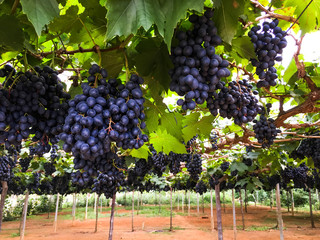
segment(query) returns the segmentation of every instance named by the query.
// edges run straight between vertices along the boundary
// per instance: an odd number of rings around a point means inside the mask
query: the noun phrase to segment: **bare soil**
[[[141,215],[134,215],[134,232],[131,231],[131,219],[128,215],[132,211],[118,208],[117,213],[121,215],[126,212],[127,216],[115,217],[114,234],[114,240],[157,240],[172,239],[176,240],[217,239],[217,230],[211,232],[210,209],[206,208],[203,214],[201,207],[199,215],[195,209],[191,209],[191,214],[175,214],[173,221],[174,230],[169,232],[170,222],[169,217],[148,217]],[[109,219],[106,215],[106,212],[103,212],[104,217],[100,218],[98,224],[98,232],[94,234],[95,219],[74,221],[58,219],[58,232],[53,234],[53,213],[48,220],[46,214],[40,215],[27,219],[25,240],[33,240],[37,239],[52,240],[104,240],[108,239],[109,223]],[[270,208],[258,206],[250,206],[245,214],[245,230],[242,230],[241,211],[237,208],[237,240],[272,240],[279,239],[279,230],[276,229],[276,214],[275,209],[271,210]],[[294,217],[283,209],[284,233],[285,240],[303,239],[304,240],[320,240],[320,213],[316,212],[315,222],[316,228],[312,229],[309,216],[307,212],[303,212],[295,213]],[[14,221],[12,222],[4,222],[3,226],[3,230],[0,235],[0,239],[19,239],[18,232],[20,221]],[[222,218],[225,240],[233,239],[232,220],[232,209],[227,207],[225,213],[222,209]],[[176,208],[174,213],[181,213],[181,208],[178,212]],[[187,213],[186,207],[184,212]]]

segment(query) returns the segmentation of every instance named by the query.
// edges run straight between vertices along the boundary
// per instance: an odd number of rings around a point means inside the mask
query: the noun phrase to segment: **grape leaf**
[[[78,6],[72,6],[67,10],[65,15],[62,15],[57,18],[54,19],[49,25],[49,29],[54,32],[59,33],[68,33],[71,29],[73,32],[77,32],[80,31],[83,27],[80,21],[79,22],[78,13],[79,9]]]
[[[171,79],[168,72],[173,67],[168,52],[167,47],[161,39],[156,38],[149,39],[143,40],[137,45],[136,49],[139,54],[134,58],[136,63],[137,71],[143,76],[150,76],[146,80],[149,88],[156,87],[153,89],[155,94],[159,94],[159,92],[163,91],[168,89],[170,84]]]
[[[156,130],[159,124],[159,113],[154,104],[148,101],[145,104],[145,108],[146,122],[147,130],[150,132],[152,132]]]
[[[214,119],[214,118],[211,114],[210,116],[206,116],[204,117],[199,121],[195,119],[194,118],[192,123],[191,120],[188,125],[187,125],[182,129],[183,137],[184,141],[186,142],[190,140],[193,137],[198,134],[201,135],[208,137],[209,137],[210,134],[212,129],[212,123]]]
[[[164,129],[158,128],[156,132],[150,134],[150,142],[154,147],[157,152],[161,152],[161,151],[167,154],[171,151],[175,152],[176,153],[186,153],[185,145],[183,144],[176,138],[170,134]]]
[[[244,0],[216,0],[215,3],[216,8],[215,10],[213,19],[218,29],[218,32],[221,38],[226,42],[230,44],[231,44],[231,40],[232,40],[237,31],[238,24],[238,20],[239,16],[243,13],[244,9]]]
[[[124,56],[122,51],[120,50],[115,50],[107,52],[102,52],[101,55],[102,59],[101,60],[101,64],[103,68],[107,69],[109,76],[113,77],[114,78],[118,76],[121,71],[124,64]]]
[[[237,52],[241,57],[249,59],[254,58],[256,58],[256,53],[255,55],[254,47],[250,39],[250,37],[246,36],[242,36],[244,37],[239,37],[235,39],[232,40],[232,45],[233,49],[237,51]]]
[[[186,13],[188,9],[191,10],[195,10],[199,12],[203,12],[204,1],[202,0],[183,0],[185,1],[177,0],[159,0],[161,8],[162,11],[165,17],[164,36],[163,36],[166,43],[169,51],[170,51],[171,45],[171,41],[174,31],[175,28],[180,19],[184,19],[186,17]]]
[[[148,159],[149,151],[148,147],[146,146],[148,145],[143,145],[141,148],[137,149],[133,149],[130,153],[131,156],[137,158],[141,158]]]
[[[6,49],[15,51],[19,51],[23,49],[24,44],[24,34],[22,29],[19,24],[19,22],[15,16],[9,15],[4,15],[0,16],[0,33],[1,31],[0,38],[0,46],[2,46]]]
[[[304,35],[305,33],[315,31],[317,28],[317,22],[319,22],[320,18],[320,0],[314,0],[301,16],[299,20],[299,25],[302,32],[301,34]],[[294,1],[296,0],[287,0],[285,6],[288,7],[294,7],[295,9],[295,13],[296,17],[299,16],[306,7],[310,1],[308,0]]]
[[[72,99],[77,95],[82,94],[82,90],[81,86],[74,87],[72,84],[71,86],[68,93],[69,93]]]
[[[21,3],[23,11],[27,16],[30,21],[33,25],[38,36],[42,35],[41,34],[42,28],[47,24],[55,17],[59,16],[59,10],[58,3],[54,0],[45,0],[47,1],[39,0],[20,0]]]
[[[120,0],[122,1],[114,0],[110,0],[106,2],[106,6],[108,10],[107,15],[107,29],[106,38],[109,39],[113,38],[115,36],[127,36],[132,33],[136,33],[139,28],[142,27],[147,31],[152,25],[156,23],[158,27],[158,29],[163,31],[164,26],[164,21],[165,17],[162,12],[158,0]]]

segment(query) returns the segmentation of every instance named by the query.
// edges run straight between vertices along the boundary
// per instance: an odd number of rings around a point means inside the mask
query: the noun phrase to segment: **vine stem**
[[[290,27],[287,29],[286,34],[287,34],[290,29],[294,26],[305,11],[310,5],[313,1],[314,0],[310,0],[310,1],[300,14]]]
[[[99,59],[99,64],[97,65],[101,66],[101,60],[102,60],[100,48],[95,42],[94,39],[91,34],[87,27],[85,25],[81,18],[78,18],[81,23],[87,32],[92,41],[94,45],[94,50],[98,53]]]

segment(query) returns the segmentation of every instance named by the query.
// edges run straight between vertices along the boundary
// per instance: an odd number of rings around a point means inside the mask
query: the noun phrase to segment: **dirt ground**
[[[115,218],[114,227],[114,240],[162,240],[166,239],[183,240],[192,240],[217,239],[217,231],[211,232],[210,212],[209,208],[205,209],[205,213],[203,215],[201,207],[199,216],[196,210],[192,209],[190,214],[180,215],[176,214],[173,219],[174,232],[168,232],[170,221],[169,217],[148,217],[141,215],[134,215],[134,225],[135,231],[131,232],[131,219],[128,215]],[[86,240],[84,239],[104,240],[108,239],[109,223],[109,217],[104,217],[100,218],[98,224],[98,232],[94,233],[95,220],[77,220],[72,223],[72,220],[58,220],[58,229],[57,233],[53,233],[53,213],[48,220],[46,214],[27,219],[25,240],[43,239],[48,240]],[[258,206],[250,206],[245,214],[245,226],[246,230],[242,230],[241,211],[237,208],[237,240],[272,240],[279,239],[279,231],[274,228],[276,224],[276,214],[274,208],[272,212],[270,208]],[[315,224],[317,228],[312,230],[308,213],[296,212],[294,217],[283,209],[284,231],[284,238],[287,240],[301,239],[306,240],[320,240],[320,213],[316,212]],[[225,214],[222,209],[223,234],[225,240],[233,239],[232,220],[232,209],[227,207]],[[0,239],[19,239],[18,235],[19,221],[12,222],[4,222],[3,226],[3,230],[0,235]],[[122,213],[130,214],[130,210],[117,209],[118,216]],[[175,213],[182,212],[177,210],[175,208]],[[188,209],[184,209],[186,214]]]

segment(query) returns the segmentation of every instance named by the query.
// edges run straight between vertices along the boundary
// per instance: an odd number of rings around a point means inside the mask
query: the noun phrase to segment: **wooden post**
[[[204,215],[204,197],[202,193],[202,211]]]
[[[197,214],[199,214],[199,193],[197,193]]]
[[[113,238],[113,234],[114,218],[115,207],[116,197],[116,193],[114,193],[112,199],[112,205],[111,212],[110,221],[109,236],[108,240],[112,240]]]
[[[102,214],[102,197],[98,197],[100,198],[100,211]]]
[[[182,212],[184,212],[184,195],[182,193],[182,199],[181,204]]]
[[[280,234],[280,240],[284,240],[283,229],[283,224],[281,208],[280,193],[280,188],[279,183],[277,183],[276,188],[276,197],[277,211],[277,215],[278,223]]]
[[[223,191],[223,203],[224,213],[226,213],[226,209],[225,200],[225,191]]]
[[[256,191],[256,202],[259,203],[259,193],[260,192]]]
[[[161,212],[161,192],[159,190],[159,215]]]
[[[87,193],[86,198],[86,204],[85,211],[85,215],[84,219],[86,220],[87,219],[87,215],[88,203],[89,193]]]
[[[72,215],[72,225],[74,225],[76,210],[76,195],[77,194],[73,193],[73,200]]]
[[[245,200],[244,198],[245,204],[245,211],[247,214],[247,190],[245,187]]]
[[[191,191],[189,191],[188,200],[188,216],[190,216],[190,210],[191,206],[190,205]]]
[[[140,205],[139,196],[139,190],[137,193],[137,215],[139,215],[139,203]]]
[[[2,190],[1,194],[0,209],[0,233],[2,228],[3,212],[5,202],[5,200],[7,193],[8,189],[8,185],[6,181],[1,181]]]
[[[48,208],[47,209],[48,213],[48,217],[47,217],[49,220],[50,216],[50,211],[51,199],[50,195],[46,196],[48,197]]]
[[[97,195],[95,191],[94,196],[94,212],[96,212],[97,206]]]
[[[242,220],[242,226],[243,226],[242,228],[244,231],[245,227],[244,212],[243,208],[243,204],[241,190],[240,188],[239,192],[240,204],[241,208]]]
[[[213,233],[214,230],[214,223],[213,208],[213,202],[212,189],[210,189],[210,205],[211,219],[211,229]]]
[[[95,229],[94,233],[97,233],[98,221],[99,207],[97,206],[96,211],[95,213],[96,213]],[[100,204],[99,203],[100,195],[98,195],[97,198],[97,205]]]
[[[140,200],[140,207],[142,207],[143,203],[143,196],[141,191],[140,195],[141,193],[140,197],[141,195]]]
[[[57,193],[56,207],[55,211],[54,226],[54,233],[56,233],[57,227],[57,219],[58,215],[59,203],[59,193]]]
[[[25,229],[26,221],[27,212],[28,206],[29,190],[26,190],[25,198],[24,202],[23,213],[22,211],[22,216],[21,220],[22,222],[20,226],[20,240],[24,240]]]
[[[274,203],[273,192],[273,188],[270,193],[271,194],[270,199],[271,197],[270,205],[272,211]]]
[[[172,225],[172,213],[173,209],[172,202],[172,189],[170,186],[170,230],[171,232],[173,228]]]
[[[291,208],[292,216],[294,216],[294,200],[293,189],[291,189]]]
[[[134,230],[134,189],[132,192],[132,233]]]
[[[218,236],[218,240],[223,240],[223,236],[222,221],[221,210],[220,193],[220,184],[216,184],[218,185],[215,185],[215,190],[216,204],[217,220]]]
[[[127,192],[125,190],[124,197],[124,206],[126,206],[126,194]]]
[[[311,191],[309,187],[308,191],[309,189],[309,202],[310,212],[311,226],[313,228],[315,228],[314,220],[312,208],[312,204]]]
[[[236,220],[236,215],[235,202],[235,198],[234,189],[232,189],[232,199],[233,215],[233,226],[234,236],[234,240],[236,240],[237,236]]]
[[[290,208],[289,197],[289,191],[288,190],[286,191],[287,195],[287,211],[290,212]]]

